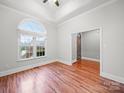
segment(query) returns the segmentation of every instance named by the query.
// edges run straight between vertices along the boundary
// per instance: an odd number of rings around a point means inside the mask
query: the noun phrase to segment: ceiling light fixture
[[[53,0],[54,4],[58,7],[60,6],[59,1],[60,0]],[[44,3],[48,2],[48,0],[43,0],[43,4]]]

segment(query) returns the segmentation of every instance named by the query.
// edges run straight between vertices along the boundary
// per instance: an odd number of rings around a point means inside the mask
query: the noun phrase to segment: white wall
[[[111,76],[121,77],[120,78],[122,81],[122,78],[124,83],[124,20],[123,22],[124,16],[124,0],[117,0],[117,1],[110,4],[106,6],[99,8],[93,10],[84,14],[82,14],[69,20],[58,26],[58,53],[59,57],[57,58],[62,58],[60,59],[65,61],[63,62],[70,63],[71,63],[71,39],[70,37],[72,32],[80,32],[85,31],[89,29],[100,28],[98,27],[102,28],[103,34],[103,49],[102,70],[103,73],[107,73]]]
[[[17,30],[16,30],[18,25],[23,19],[28,18],[32,18],[32,17],[22,13],[6,7],[1,5],[0,6],[0,72],[5,71],[11,69],[17,68],[22,66],[34,64],[38,63],[45,64],[45,62],[46,62],[56,59],[56,26],[54,24],[44,21],[41,19],[35,18],[37,19],[44,25],[47,31],[48,38],[47,39],[47,57],[25,61],[19,61],[21,62],[16,61],[17,53]],[[34,17],[33,19],[35,19]]]
[[[84,32],[81,33],[81,53],[83,59],[83,57],[99,60],[100,58],[100,36],[99,29],[97,29],[93,30]]]
[[[74,63],[77,59],[77,33],[73,33],[72,36],[72,60]]]

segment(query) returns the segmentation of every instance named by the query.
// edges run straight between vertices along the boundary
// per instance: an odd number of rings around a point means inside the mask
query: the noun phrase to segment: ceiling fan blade
[[[43,0],[43,3],[45,3],[49,0]]]
[[[58,6],[60,5],[58,0],[55,2],[56,6],[60,7]]]

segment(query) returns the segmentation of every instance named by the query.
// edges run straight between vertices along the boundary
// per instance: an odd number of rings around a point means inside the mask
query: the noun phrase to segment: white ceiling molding
[[[44,18],[49,21],[52,22],[57,23],[61,23],[72,18],[73,17],[74,17],[80,14],[88,11],[97,7],[110,1],[114,1],[112,0],[59,0],[60,2],[60,7],[57,7],[53,2],[53,0],[48,0],[50,1],[44,4],[42,1],[44,0],[0,0],[0,3],[7,6],[8,7],[15,9],[19,11],[21,11],[37,17],[40,18]]]

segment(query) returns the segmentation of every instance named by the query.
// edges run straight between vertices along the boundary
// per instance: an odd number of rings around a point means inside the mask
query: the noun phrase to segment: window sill
[[[45,56],[39,56],[41,57],[37,57],[33,58],[35,57],[23,59],[16,60],[16,62],[26,61],[38,59],[47,57]]]

